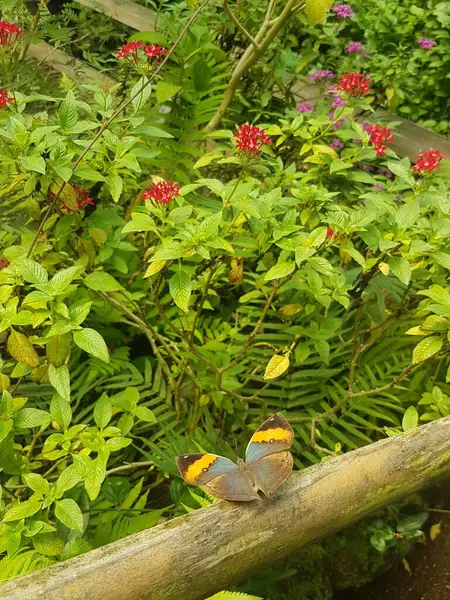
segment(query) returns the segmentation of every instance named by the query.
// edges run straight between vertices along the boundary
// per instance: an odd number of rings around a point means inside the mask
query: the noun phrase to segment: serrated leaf
[[[412,187],[415,183],[414,177],[409,169],[398,163],[393,162],[388,160],[387,167],[392,173],[400,178]]]
[[[11,332],[8,338],[7,349],[10,355],[18,361],[30,367],[37,367],[39,364],[39,358],[35,349],[27,337],[23,334],[11,328]]]
[[[63,293],[77,276],[79,276],[82,269],[78,266],[74,266],[62,270],[56,273],[48,283],[47,290],[51,295],[55,295]]]
[[[150,96],[152,91],[151,86],[148,82],[147,77],[143,76],[133,87],[131,91],[132,104],[134,108],[134,115],[143,107]]]
[[[119,175],[115,174],[109,174],[105,182],[108,189],[114,201],[118,202],[122,193],[123,189],[123,180]]]
[[[88,275],[84,280],[84,284],[90,289],[95,291],[112,292],[116,291],[120,291],[124,288],[116,281],[117,280],[106,272],[97,271]]]
[[[44,495],[48,493],[49,489],[49,484],[47,480],[39,474],[34,473],[23,474],[22,478],[27,486],[32,490],[37,493]]]
[[[62,398],[70,401],[70,375],[69,370],[67,365],[56,367],[50,363],[48,371],[49,380],[51,384]]]
[[[63,553],[65,544],[63,540],[54,533],[44,533],[33,536],[32,541],[34,548],[42,555],[49,557],[59,556]]]
[[[390,270],[403,284],[408,285],[411,277],[411,268],[407,260],[401,257],[391,257],[389,260],[389,266]]]
[[[45,174],[46,170],[46,165],[45,161],[43,157],[38,155],[32,155],[30,156],[20,157],[20,162],[23,167],[28,171],[32,171],[42,173],[40,174]]]
[[[48,280],[48,274],[44,267],[30,258],[22,257],[14,260],[12,264],[14,271],[26,281],[35,284],[46,284]]]
[[[296,266],[294,262],[280,262],[273,266],[266,274],[264,278],[265,281],[268,281],[285,277],[289,275],[294,271]]]
[[[418,203],[416,199],[412,199],[402,205],[398,210],[395,215],[395,220],[398,227],[402,229],[406,229],[410,227],[416,223],[420,215],[420,208]]]
[[[416,407],[410,406],[404,413],[402,421],[402,425],[403,431],[407,431],[417,426],[419,417]]]
[[[441,350],[443,343],[443,338],[438,336],[430,336],[420,341],[418,345],[414,348],[413,353],[413,364],[417,364],[425,360],[439,352]]]
[[[189,302],[192,290],[192,283],[191,278],[187,272],[180,267],[169,281],[169,287],[170,293],[175,303],[183,312],[187,313],[189,309]]]
[[[13,505],[5,514],[2,519],[3,522],[8,522],[20,520],[25,518],[31,516],[39,511],[42,505],[42,501],[32,499]]]
[[[65,525],[71,529],[82,532],[83,530],[83,518],[81,510],[76,502],[73,499],[68,498],[55,501],[55,516]]]
[[[55,394],[52,398],[50,406],[50,413],[53,420],[61,427],[66,430],[70,424],[72,417],[72,410],[69,402],[61,396],[59,394]]]
[[[87,492],[91,501],[95,500],[100,492],[101,486],[106,476],[106,471],[105,467],[98,457],[93,460],[87,472],[84,483]]]
[[[264,380],[273,379],[278,377],[284,373],[289,367],[290,362],[289,355],[288,354],[284,355],[274,355],[270,360],[266,367],[264,375]]]
[[[73,336],[74,342],[82,349],[106,363],[110,363],[110,355],[103,337],[96,331],[90,328],[85,328],[78,331],[74,331]]]
[[[96,402],[94,406],[94,420],[98,428],[102,430],[107,426],[110,421],[112,417],[112,407],[111,402],[105,392]]]
[[[77,465],[72,464],[65,468],[59,476],[56,482],[56,494],[58,498],[66,491],[72,488],[80,482],[81,478],[79,471],[76,466]]]
[[[68,333],[61,335],[56,335],[50,338],[46,346],[46,353],[50,363],[56,367],[59,367],[65,363],[69,355],[71,344],[72,336]]]
[[[67,93],[65,98],[61,104],[58,111],[60,123],[63,129],[71,129],[76,124],[78,120],[78,116],[75,97],[73,91],[69,90]]]
[[[49,423],[51,418],[49,413],[46,411],[34,408],[23,408],[15,413],[14,418],[14,423],[16,427],[21,428],[32,428],[41,426]]]

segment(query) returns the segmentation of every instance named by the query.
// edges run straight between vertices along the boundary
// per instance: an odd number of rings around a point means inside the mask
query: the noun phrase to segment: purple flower
[[[333,71],[329,70],[318,70],[310,75],[309,77],[309,81],[311,82],[315,82],[318,80],[322,80],[333,79],[334,75]]]
[[[436,42],[428,38],[424,37],[418,40],[418,45],[423,49],[427,49],[425,50],[432,49],[436,44]]]
[[[350,5],[344,4],[333,6],[331,10],[335,13],[338,18],[342,19],[349,18],[355,16],[355,14],[352,9]]]
[[[350,54],[355,53],[357,53],[368,56],[370,55],[363,47],[361,42],[350,42],[346,47],[346,52]]]
[[[342,107],[345,105],[345,101],[343,99],[339,94],[335,94],[333,98],[333,100],[331,104],[331,108],[333,108],[333,109]]]
[[[338,138],[334,138],[332,141],[332,143],[330,145],[331,148],[335,150],[338,150],[344,147],[344,144]]]
[[[303,102],[305,103],[301,103],[296,106],[296,110],[302,113],[311,112],[315,109],[314,108],[313,104],[308,102]]]
[[[372,189],[382,191],[384,191],[384,187],[382,185],[378,184],[372,186]]]

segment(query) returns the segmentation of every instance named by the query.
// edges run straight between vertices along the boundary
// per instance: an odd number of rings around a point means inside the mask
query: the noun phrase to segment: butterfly
[[[288,450],[292,444],[294,435],[293,430],[283,415],[278,413],[265,421],[252,436],[246,450],[246,461],[238,458],[237,464],[225,457],[209,453],[201,453],[189,454],[176,457],[176,463],[183,478],[189,484],[203,486],[215,497],[231,501],[250,501],[261,498],[257,491],[261,491],[267,497],[274,493],[290,474],[293,466],[293,459],[291,454]]]

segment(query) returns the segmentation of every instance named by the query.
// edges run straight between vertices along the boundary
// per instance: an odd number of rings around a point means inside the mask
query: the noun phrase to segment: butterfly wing
[[[256,461],[252,461],[248,466],[256,482],[257,488],[263,491],[267,497],[274,493],[287,478],[291,472],[293,465],[293,457],[288,450],[269,454]]]
[[[260,498],[256,492],[238,468],[236,464],[224,457],[213,454],[196,453],[176,457],[176,462],[179,470],[184,480],[189,484],[203,486],[215,497],[232,501],[248,501]]]
[[[269,455],[283,451],[288,450],[292,444],[294,436],[293,430],[283,415],[278,413],[265,421],[252,436],[246,450],[246,461],[247,463],[259,460]]]

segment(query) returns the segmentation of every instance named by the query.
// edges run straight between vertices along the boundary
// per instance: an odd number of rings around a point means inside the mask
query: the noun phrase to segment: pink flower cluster
[[[361,42],[350,42],[346,47],[346,52],[349,54],[356,53],[367,56],[370,56],[370,53],[365,50]]]
[[[309,81],[312,82],[318,82],[316,81],[322,82],[326,80],[333,79],[335,75],[334,75],[333,71],[329,70],[318,70],[310,75],[309,77]]]
[[[175,197],[180,196],[180,185],[171,181],[160,181],[152,184],[151,188],[143,192],[142,199],[149,199],[161,204],[166,205],[174,199]]]
[[[346,4],[343,4],[339,5],[333,6],[331,10],[335,13],[337,17],[341,19],[350,18],[354,16],[355,16],[355,14],[352,9],[350,5]]]
[[[425,50],[432,49],[436,44],[436,42],[428,38],[424,37],[418,40],[418,45],[423,49],[427,49]]]
[[[267,135],[263,129],[258,127],[247,124],[243,124],[237,128],[237,130],[234,135],[236,146],[238,149],[239,154],[247,156],[249,158],[257,158],[261,153],[262,146],[267,145],[271,143],[271,138]]]
[[[302,113],[311,112],[314,110],[314,106],[313,104],[308,102],[303,102],[305,103],[299,103],[296,107],[296,109],[297,111]]]

